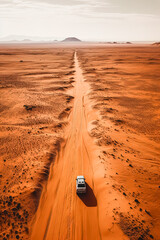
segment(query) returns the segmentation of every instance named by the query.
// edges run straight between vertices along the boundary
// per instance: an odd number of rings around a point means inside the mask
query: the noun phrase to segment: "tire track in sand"
[[[64,240],[68,239],[73,240],[84,240],[93,239],[97,240],[101,239],[99,227],[98,212],[97,201],[94,195],[94,175],[92,159],[93,154],[93,142],[91,137],[89,136],[87,128],[88,124],[87,113],[87,104],[88,94],[90,90],[89,84],[84,81],[83,73],[78,61],[77,55],[76,51],[74,56],[75,64],[75,74],[74,95],[74,104],[73,109],[69,117],[70,126],[67,126],[65,134],[66,137],[65,144],[62,144],[59,154],[58,154],[54,164],[51,168],[50,174],[46,188],[43,189],[42,194],[32,230],[31,239],[34,240],[59,240]],[[78,196],[76,193],[76,182],[75,180],[77,175],[84,175],[87,183],[87,194],[84,196]]]

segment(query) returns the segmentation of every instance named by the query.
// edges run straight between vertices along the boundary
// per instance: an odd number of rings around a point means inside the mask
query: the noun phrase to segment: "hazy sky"
[[[56,39],[60,40],[69,36],[74,36],[84,40],[117,41],[130,41],[134,40],[143,41],[143,40],[150,41],[160,41],[160,0],[0,0],[0,38],[10,35],[14,35],[12,38],[16,35],[20,35],[32,37],[37,36],[46,39]]]

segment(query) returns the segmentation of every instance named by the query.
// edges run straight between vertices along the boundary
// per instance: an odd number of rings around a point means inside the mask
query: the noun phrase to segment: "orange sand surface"
[[[158,46],[96,45],[32,45],[8,45],[0,46],[0,205],[0,239],[64,240],[69,239],[100,240],[98,239],[118,240],[129,239],[133,240],[160,239],[159,229],[160,225],[160,178],[159,173],[160,163],[160,50]],[[84,175],[87,183],[87,193],[83,195],[76,195],[76,175]]]

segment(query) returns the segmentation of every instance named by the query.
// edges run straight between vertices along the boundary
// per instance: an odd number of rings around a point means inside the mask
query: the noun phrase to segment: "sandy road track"
[[[87,116],[87,95],[89,91],[89,85],[84,80],[82,72],[78,60],[76,52],[74,57],[75,61],[75,77],[74,98],[75,98],[72,112],[70,116],[70,123],[66,130],[65,140],[53,166],[51,166],[50,174],[47,186],[43,190],[38,210],[37,211],[33,227],[31,239],[35,240],[68,239],[101,239],[101,236],[99,228],[99,222],[97,202],[94,192],[94,175],[92,161],[92,157],[93,151],[92,147],[93,143],[91,138],[88,133],[87,127],[88,123]],[[87,183],[87,194],[81,197],[76,195],[76,189],[75,180],[77,175],[84,175]]]

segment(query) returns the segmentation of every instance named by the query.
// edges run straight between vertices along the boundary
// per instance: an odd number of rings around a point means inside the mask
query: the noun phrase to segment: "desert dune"
[[[129,239],[134,240],[160,239],[160,200],[159,196],[160,142],[160,49],[152,45],[132,45],[87,44],[67,45],[63,44],[54,45],[50,44],[39,45],[0,45],[0,159],[0,238],[4,239],[63,240],[67,239],[84,240],[100,239],[115,240]],[[76,195],[76,175],[84,175],[87,186],[87,191],[85,195]]]

